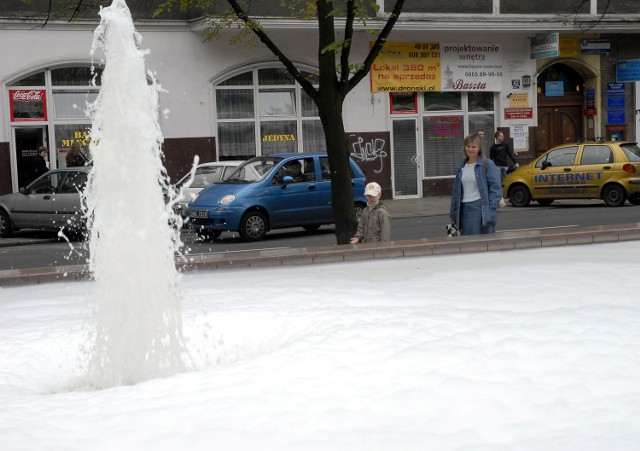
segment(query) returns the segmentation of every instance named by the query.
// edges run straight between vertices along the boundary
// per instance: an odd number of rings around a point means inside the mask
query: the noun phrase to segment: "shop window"
[[[253,84],[253,72],[246,72],[232,77],[227,80],[220,83],[220,86],[245,86]]]
[[[422,97],[422,150],[424,162],[424,170],[423,177],[428,178],[449,177],[454,175],[457,166],[463,157],[462,147],[465,135],[475,133],[480,129],[485,130],[485,138],[483,149],[486,154],[493,141],[492,137],[495,130],[495,94],[491,92],[423,92]]]
[[[45,86],[45,72],[38,72],[40,73],[33,74],[23,78],[20,80],[11,84],[14,86]]]
[[[451,116],[432,116],[423,118],[423,143],[425,167],[424,172],[424,177],[435,177],[455,174],[456,167],[460,162],[463,157],[462,149],[464,140],[464,116],[460,115],[455,115]]]
[[[96,68],[92,71],[91,67],[67,67],[51,70],[51,80],[53,86],[100,86],[102,70],[101,68]]]
[[[218,122],[218,150],[220,160],[231,159],[247,159],[256,155],[255,122]]]
[[[397,93],[390,93],[391,114],[413,114],[417,113],[417,93],[413,92],[401,92]]]
[[[55,116],[56,119],[69,119],[90,118],[90,115],[88,111],[88,105],[94,102],[98,94],[98,91],[88,92],[62,92],[54,91],[53,96]]]
[[[455,92],[423,92],[424,106],[424,110],[429,112],[438,111],[457,111],[462,110],[462,102],[461,93]]]
[[[291,85],[295,83],[293,78],[286,69],[276,68],[267,68],[263,69],[258,69],[258,79],[260,85]]]
[[[293,153],[297,152],[297,129],[295,121],[262,121],[260,124],[261,145],[263,154],[276,153]]]
[[[260,117],[271,116],[291,116],[295,115],[295,96],[293,89],[281,90],[261,90],[259,91],[260,113]]]
[[[493,112],[494,110],[494,97],[493,92],[467,92],[468,102],[468,112],[488,111]]]
[[[320,120],[304,120],[302,123],[302,136],[304,144],[304,150],[308,152],[324,152],[327,150],[324,132],[322,124]]]
[[[304,151],[319,151],[326,150],[322,125],[320,121],[317,106],[295,81],[288,71],[282,68],[258,68],[231,77],[219,83],[216,87],[217,147],[219,160],[239,159],[272,153],[292,153]],[[318,81],[317,75],[307,72],[301,73],[316,85]]]
[[[319,115],[318,109],[315,103],[308,94],[301,90],[301,97],[302,117],[318,117]]]
[[[253,90],[247,89],[232,89],[228,90],[218,90],[216,97],[216,106],[218,114],[218,119],[246,119],[254,117]]]

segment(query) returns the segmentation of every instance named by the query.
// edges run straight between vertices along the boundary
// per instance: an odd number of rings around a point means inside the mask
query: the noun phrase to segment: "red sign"
[[[597,115],[597,109],[595,108],[586,108],[584,111],[584,116],[587,117],[593,117]]]
[[[46,90],[26,89],[23,90],[9,90],[10,106],[10,113],[11,121],[18,122],[34,122],[47,121]]]
[[[532,107],[526,108],[504,108],[504,119],[533,119]]]

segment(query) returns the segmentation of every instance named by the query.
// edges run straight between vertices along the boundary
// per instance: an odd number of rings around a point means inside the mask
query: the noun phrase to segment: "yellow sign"
[[[578,51],[579,47],[578,44],[578,39],[572,38],[561,37],[559,40],[559,51],[561,56],[578,56]]]
[[[528,93],[512,93],[509,97],[509,108],[524,108],[529,106],[528,97]]]
[[[441,91],[440,44],[429,42],[408,42],[404,43],[398,42],[387,42],[372,65],[370,70],[371,92],[394,92]]]

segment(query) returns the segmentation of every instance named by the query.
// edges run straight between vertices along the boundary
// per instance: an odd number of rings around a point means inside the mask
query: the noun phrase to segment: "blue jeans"
[[[460,225],[463,235],[470,235],[495,233],[496,229],[495,224],[484,226],[482,224],[482,201],[480,200],[471,202],[461,203],[460,220]]]
[[[501,179],[504,180],[504,179],[507,175],[507,172],[509,168],[508,166],[497,166],[501,173]]]

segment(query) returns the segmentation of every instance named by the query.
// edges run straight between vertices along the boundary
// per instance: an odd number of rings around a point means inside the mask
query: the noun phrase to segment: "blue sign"
[[[620,125],[625,124],[625,110],[623,109],[610,109],[612,110],[608,110],[607,115],[608,113],[607,121],[609,125]]]
[[[624,83],[607,83],[607,108],[609,112],[615,111],[609,115],[615,120],[620,121],[613,124],[623,124],[625,123],[624,109],[625,105],[625,87]],[[613,123],[610,120],[609,124]]]
[[[545,96],[564,96],[564,81],[546,81],[545,84]]]
[[[616,82],[631,82],[640,81],[640,60],[628,60],[624,61],[620,61],[616,63]]]
[[[586,55],[593,55],[597,54],[610,55],[610,39],[601,39],[581,39],[581,54]]]

